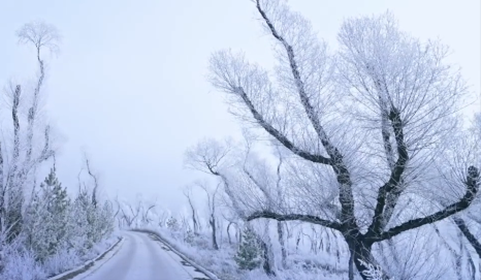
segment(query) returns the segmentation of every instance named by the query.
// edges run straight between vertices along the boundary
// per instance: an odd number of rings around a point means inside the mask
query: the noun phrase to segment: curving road
[[[131,232],[124,233],[124,240],[120,243],[120,247],[113,250],[112,252],[105,256],[105,260],[96,263],[91,269],[84,273],[77,276],[72,280],[191,280],[195,279],[210,280],[205,275],[197,271],[192,267],[184,262],[183,259],[171,251],[164,245],[158,241],[154,240],[151,236],[145,233]]]

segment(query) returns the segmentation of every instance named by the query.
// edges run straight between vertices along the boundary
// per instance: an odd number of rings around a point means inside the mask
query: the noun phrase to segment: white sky
[[[179,188],[196,178],[196,174],[182,168],[184,150],[204,136],[221,137],[238,133],[238,124],[227,112],[220,93],[215,92],[205,79],[209,57],[212,51],[224,48],[243,49],[251,59],[266,63],[270,61],[269,38],[264,35],[255,19],[255,8],[249,0],[185,0],[181,1],[149,0],[129,1],[125,0],[79,1],[51,0],[0,0],[0,84],[2,88],[11,76],[20,79],[31,78],[35,70],[34,57],[32,52],[16,43],[15,32],[21,25],[35,19],[42,19],[58,28],[64,37],[59,57],[50,62],[47,85],[49,115],[55,125],[67,138],[58,161],[59,176],[65,186],[76,188],[76,179],[82,160],[82,149],[88,150],[95,169],[101,172],[101,181],[104,193],[129,198],[140,192],[147,198],[157,197],[160,204],[175,209],[185,201]],[[343,19],[347,17],[392,11],[399,21],[401,28],[423,39],[439,37],[454,50],[451,60],[462,67],[464,76],[472,86],[473,93],[479,95],[481,76],[481,0],[343,0],[331,1],[297,0],[290,2],[291,6],[311,20],[319,34],[335,47],[337,31]]]

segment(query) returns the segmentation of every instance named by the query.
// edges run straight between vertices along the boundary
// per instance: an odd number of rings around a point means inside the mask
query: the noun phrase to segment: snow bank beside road
[[[116,236],[109,239],[105,242],[94,247],[90,255],[94,255],[96,257],[90,257],[90,260],[85,261],[84,264],[77,267],[64,272],[55,276],[48,278],[48,280],[66,280],[70,279],[87,270],[93,266],[95,262],[101,261],[108,253],[119,246],[123,239],[122,237]]]
[[[199,267],[201,271],[210,276],[214,280],[274,280],[317,280],[321,279],[326,280],[342,280],[347,279],[347,274],[334,273],[331,271],[322,269],[308,270],[302,268],[302,265],[297,266],[293,264],[289,269],[276,271],[276,276],[271,278],[264,273],[261,269],[255,269],[251,271],[240,270],[235,262],[234,257],[237,249],[236,245],[230,245],[224,242],[219,250],[215,250],[210,247],[210,241],[207,236],[201,235],[197,236],[198,239],[191,245],[184,242],[181,237],[170,231],[164,228],[152,227],[146,227],[133,229],[131,230],[152,233],[156,235],[166,244],[176,252],[191,262],[193,266]]]

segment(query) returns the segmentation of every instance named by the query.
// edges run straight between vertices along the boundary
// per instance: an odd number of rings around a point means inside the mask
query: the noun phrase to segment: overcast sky
[[[90,154],[93,167],[101,173],[101,182],[104,193],[128,198],[140,193],[149,198],[157,197],[161,204],[174,209],[184,201],[179,188],[196,178],[196,174],[182,169],[182,162],[185,149],[204,137],[220,137],[239,134],[238,124],[227,112],[220,93],[214,91],[205,78],[209,57],[212,51],[224,48],[243,49],[251,60],[268,63],[270,42],[260,29],[252,2],[248,0],[184,0],[176,1],[154,0],[88,0],[76,1],[54,0],[0,0],[0,81],[2,88],[11,77],[21,79],[31,78],[35,70],[33,53],[23,46],[16,45],[15,31],[25,23],[39,18],[56,26],[63,36],[60,54],[57,59],[50,61],[47,86],[49,116],[56,128],[66,137],[58,162],[58,172],[62,183],[70,188],[76,188],[76,177],[81,165],[83,149]],[[392,11],[399,21],[401,28],[422,39],[439,38],[455,51],[449,59],[462,67],[464,76],[472,87],[473,93],[480,94],[481,36],[481,5],[479,0],[339,0],[335,1],[295,0],[289,4],[309,19],[322,37],[335,47],[337,31],[343,19],[348,17]]]

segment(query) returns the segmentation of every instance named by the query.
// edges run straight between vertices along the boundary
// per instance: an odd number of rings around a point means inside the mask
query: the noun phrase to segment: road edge
[[[195,268],[213,280],[222,280],[219,278],[214,274],[202,266],[198,264],[186,256],[172,245],[157,232],[152,230],[144,229],[131,229],[131,231],[145,233],[153,234],[159,238],[159,242],[163,243],[166,246],[173,252],[178,255],[185,261],[187,262]]]
[[[122,237],[118,237],[118,240],[106,250],[93,259],[87,261],[82,265],[75,268],[54,276],[47,278],[47,280],[66,280],[71,279],[83,273],[89,269],[94,265],[94,263],[100,260],[105,257],[105,255],[113,250],[124,238]]]

